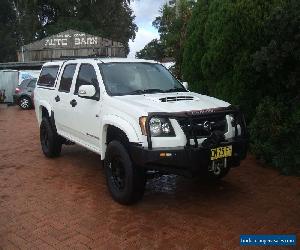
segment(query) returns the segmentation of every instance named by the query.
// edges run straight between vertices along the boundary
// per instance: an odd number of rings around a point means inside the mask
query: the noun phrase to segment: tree
[[[51,35],[69,29],[74,29],[112,39],[123,43],[128,54],[129,48],[128,43],[130,39],[134,39],[137,30],[137,26],[134,22],[135,17],[129,5],[131,0],[97,0],[89,1],[79,0],[67,1],[59,0],[54,3],[48,0],[39,0],[44,3],[41,10],[42,14],[46,10],[50,10],[47,16],[43,17],[46,24],[43,30],[46,35]],[[51,18],[47,19],[49,15]]]
[[[300,80],[300,52],[299,48],[300,40],[300,3],[296,0],[290,0],[286,1],[276,0],[261,1],[257,0],[215,0],[207,1],[198,1],[188,25],[186,45],[184,49],[183,60],[183,77],[190,82],[191,89],[223,99],[233,104],[240,105],[250,126],[251,146],[252,150],[257,156],[276,167],[280,168],[282,172],[300,174],[300,147],[297,143],[300,139],[299,127],[300,123],[300,94],[299,90]]]
[[[205,1],[203,0],[198,2],[189,25],[186,45],[183,58],[184,78],[191,83],[192,88],[200,91],[226,100],[234,104],[239,104],[250,119],[253,115],[256,107],[261,95],[257,95],[257,83],[253,77],[254,71],[252,64],[252,54],[259,49],[264,39],[263,27],[271,12],[276,6],[280,6],[280,0],[271,0],[267,1],[253,0],[239,0],[235,1],[227,0],[219,0]]]
[[[134,21],[135,17],[129,5],[131,0],[94,0],[90,1],[80,0],[72,0],[68,1],[62,0],[0,0],[2,11],[1,15],[3,22],[0,28],[0,33],[6,38],[1,41],[0,54],[6,55],[0,59],[4,61],[11,60],[16,60],[16,49],[26,44],[63,31],[69,29],[73,29],[112,39],[116,41],[122,42],[128,54],[129,48],[128,44],[129,40],[135,38],[137,27]]]
[[[8,61],[14,61],[14,60],[16,56],[16,50],[17,46],[16,41],[16,34],[13,32],[14,28],[14,24],[15,14],[13,8],[9,0],[0,0],[0,6],[1,4],[0,13],[0,37],[1,35],[0,44],[0,60],[1,62]]]
[[[192,15],[191,19],[188,24],[187,29],[187,33],[186,42],[183,54],[183,58],[182,67],[183,78],[190,83],[190,88],[196,92],[200,92],[204,94],[208,94],[208,86],[203,74],[201,67],[201,61],[206,51],[206,47],[204,41],[205,26],[208,17],[208,13],[209,5],[207,0],[199,0],[194,9]]]
[[[186,34],[187,28],[187,24],[191,16],[193,5],[194,7],[194,1],[184,0],[180,0],[175,4],[178,4],[177,8],[175,7],[171,7],[164,5],[161,11],[162,15],[156,18],[153,22],[153,26],[157,28],[160,35],[160,40],[162,44],[165,48],[165,54],[167,57],[171,57],[175,59],[176,63],[175,68],[175,73],[179,79],[181,78],[182,72],[181,68],[182,62],[183,49],[185,45]]]
[[[161,43],[161,42],[156,39],[155,39],[150,42],[140,51],[136,53],[136,58],[154,60],[161,61],[165,56],[164,46]]]
[[[276,8],[264,26],[265,39],[260,48],[253,56],[253,66],[256,72],[255,77],[259,90],[257,91],[260,95],[264,94],[260,101],[253,119],[251,123],[251,131],[252,149],[258,157],[278,168],[284,173],[288,174],[292,173],[300,175],[300,133],[299,129],[300,125],[300,2],[296,0],[286,1],[282,8]]]

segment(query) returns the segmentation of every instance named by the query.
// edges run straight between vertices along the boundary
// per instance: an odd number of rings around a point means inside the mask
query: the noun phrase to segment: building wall
[[[93,56],[106,57],[125,57],[125,50],[123,45],[119,42],[114,41],[104,38],[95,36],[81,32],[73,30],[69,30],[46,38],[24,46],[21,50],[18,51],[18,59],[21,63],[24,59],[25,62],[34,61],[41,61],[57,59],[69,57],[89,57]]]
[[[23,71],[17,70],[0,70],[0,104],[1,102],[12,103],[13,101],[13,96],[15,93],[15,88],[19,85],[20,85],[23,80],[32,78],[36,78],[39,76],[40,70],[21,70]],[[3,101],[1,97],[2,94],[2,97],[4,92],[6,97]]]
[[[18,60],[20,63],[23,59],[24,56],[24,62],[37,61],[44,61],[57,59],[69,57],[90,57],[94,56],[105,57],[125,57],[125,52],[123,48],[108,47],[104,48],[90,48],[68,49],[49,49],[24,51],[22,56],[22,51],[18,51]]]
[[[15,70],[0,70],[0,94],[1,96],[4,92],[6,97],[3,101],[1,97],[0,99],[0,103],[1,101],[6,102],[13,102],[13,96],[15,89],[18,85],[18,78],[19,72]]]

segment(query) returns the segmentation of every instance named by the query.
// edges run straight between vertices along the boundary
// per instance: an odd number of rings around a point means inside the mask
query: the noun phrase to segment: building
[[[51,36],[24,46],[17,52],[19,62],[45,61],[63,59],[67,58],[90,57],[126,57],[124,46],[119,42],[104,38],[95,36],[85,33],[73,30],[68,30],[52,36]]]
[[[86,57],[125,57],[126,55],[124,46],[119,42],[104,38],[73,30],[68,30],[66,31],[23,46],[17,53],[18,57],[18,62],[12,62],[0,63],[0,103],[3,102],[11,103],[14,99],[12,98],[16,86],[23,80],[22,73],[27,73],[27,75],[35,71],[39,72],[43,64],[47,61]]]

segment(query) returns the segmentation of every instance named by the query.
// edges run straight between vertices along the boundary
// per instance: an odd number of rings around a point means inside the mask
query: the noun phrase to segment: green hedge
[[[300,175],[300,153],[299,149],[300,135],[300,126],[299,122],[300,118],[300,111],[299,107],[294,109],[292,115],[290,111],[291,111],[286,104],[286,102],[269,98],[265,98],[259,105],[256,110],[257,111],[250,125],[251,137],[251,147],[253,151],[257,156],[259,158],[279,169],[284,174],[295,174]]]
[[[256,0],[201,0],[198,1],[188,26],[187,38],[182,65],[184,79],[189,82],[192,90],[215,96],[241,106],[246,115],[250,130],[251,140],[251,148],[258,157],[278,168],[287,174],[300,174],[300,142],[299,138],[300,122],[300,1],[296,0],[283,1],[279,0],[268,0],[264,1]]]

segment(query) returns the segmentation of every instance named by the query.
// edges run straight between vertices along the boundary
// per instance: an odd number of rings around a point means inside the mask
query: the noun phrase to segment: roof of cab
[[[153,63],[157,63],[156,61],[150,60],[141,59],[129,58],[99,58],[98,60],[102,62],[103,63],[120,62],[136,62]]]
[[[127,63],[159,63],[157,62],[152,60],[148,60],[131,58],[80,58],[76,59],[64,60],[58,61],[48,62],[43,65],[44,66],[56,66],[54,65],[60,66],[66,62],[83,63],[93,62],[97,61],[100,63],[114,63],[118,62],[123,63],[129,62]]]
[[[66,61],[53,61],[51,62],[47,62],[43,64],[43,67],[48,66],[60,66]]]

